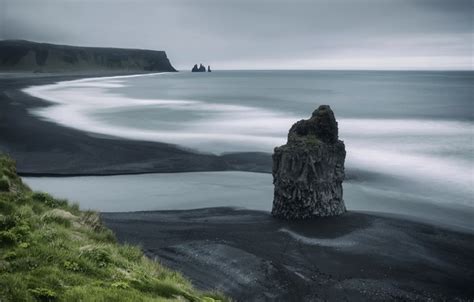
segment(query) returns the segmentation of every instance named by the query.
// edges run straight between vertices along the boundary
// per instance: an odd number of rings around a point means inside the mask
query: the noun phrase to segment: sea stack
[[[206,69],[204,65],[202,64],[200,64],[199,68],[197,64],[195,64],[192,69],[191,71],[194,72],[206,72]]]
[[[310,119],[306,120],[301,120],[294,124],[289,131],[287,144],[275,148],[273,156],[273,169],[274,197],[272,215],[276,217],[291,220],[305,219],[313,217],[333,216],[343,214],[346,210],[343,198],[344,163],[346,154],[344,142],[338,139],[338,125],[333,112],[328,105],[322,105],[314,111]]]

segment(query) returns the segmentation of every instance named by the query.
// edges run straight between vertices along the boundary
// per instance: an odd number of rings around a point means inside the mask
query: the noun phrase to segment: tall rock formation
[[[346,209],[344,204],[342,183],[344,178],[345,145],[338,137],[338,126],[332,110],[328,105],[323,105],[314,111],[310,119],[306,120],[301,120],[294,124],[289,131],[287,144],[275,148],[273,156],[273,169],[274,197],[272,215],[276,217],[287,219],[304,219],[316,216],[332,216],[344,213]]]

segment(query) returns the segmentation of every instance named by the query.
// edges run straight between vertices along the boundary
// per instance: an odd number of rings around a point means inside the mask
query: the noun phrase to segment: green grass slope
[[[167,269],[145,257],[138,247],[116,243],[113,233],[102,225],[96,212],[80,211],[78,205],[70,205],[67,201],[54,198],[46,193],[32,192],[17,175],[14,162],[6,156],[0,156],[0,301],[171,301],[219,301],[227,299],[215,293],[203,293],[193,289],[192,285],[179,274]]]

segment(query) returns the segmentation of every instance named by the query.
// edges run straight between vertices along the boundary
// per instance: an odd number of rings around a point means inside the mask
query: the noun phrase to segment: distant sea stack
[[[317,216],[331,216],[343,214],[346,210],[343,198],[343,192],[342,183],[345,177],[344,164],[346,154],[344,142],[338,139],[338,126],[333,112],[328,105],[323,105],[314,111],[310,119],[306,120],[301,120],[294,124],[289,131],[287,144],[275,148],[273,156],[273,169],[274,197],[272,215],[276,217],[290,220],[305,219]]]
[[[66,72],[89,71],[109,71],[168,72],[177,71],[171,64],[164,51],[116,48],[86,47],[70,46],[41,43],[19,40],[5,40],[0,42],[0,71],[19,71],[42,72]]]
[[[200,64],[199,68],[197,64],[195,64],[192,69],[192,72],[206,72],[206,69],[204,65],[202,64]]]

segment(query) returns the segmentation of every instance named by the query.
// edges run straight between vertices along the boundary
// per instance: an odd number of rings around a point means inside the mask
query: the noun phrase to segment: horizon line
[[[240,69],[215,69],[213,68],[211,73],[217,71],[397,71],[404,72],[408,71],[419,72],[421,71],[426,72],[474,72],[474,69],[295,69],[286,68],[280,69],[248,69],[244,68]],[[187,71],[191,72],[191,69],[175,68],[179,71]]]

